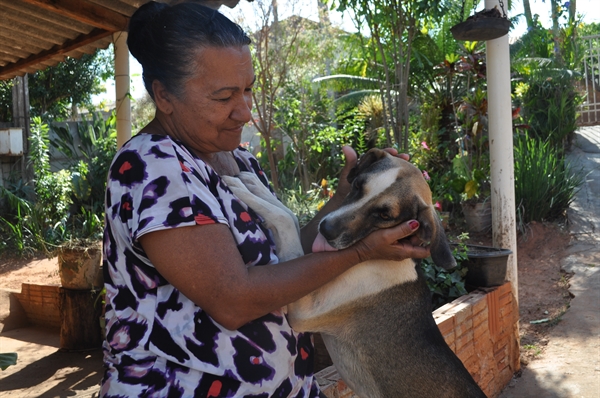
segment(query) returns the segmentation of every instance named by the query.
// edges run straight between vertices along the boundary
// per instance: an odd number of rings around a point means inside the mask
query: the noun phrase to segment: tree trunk
[[[570,22],[574,22],[576,18],[576,0],[571,0],[569,3],[569,20]]]
[[[99,293],[91,290],[80,290],[68,289],[61,287],[59,290],[59,308],[61,321],[60,334],[60,348],[67,350],[83,350],[100,348],[102,343],[102,337],[99,320],[101,312],[100,306],[96,302],[96,298]]]
[[[534,24],[533,18],[532,15],[530,3],[530,0],[523,0],[523,5],[527,26],[529,28],[533,28]]]
[[[558,13],[558,8],[560,5],[558,0],[551,0],[551,11],[552,27],[554,46],[554,53],[557,64],[563,66],[563,61],[560,46],[560,30],[558,18],[559,18]]]

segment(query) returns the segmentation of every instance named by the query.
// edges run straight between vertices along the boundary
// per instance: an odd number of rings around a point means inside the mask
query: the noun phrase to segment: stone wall
[[[460,359],[487,396],[491,398],[497,397],[505,386],[509,383],[513,375],[520,369],[518,335],[518,307],[512,295],[510,282],[499,287],[476,290],[434,311],[433,315],[439,328],[447,343]],[[333,365],[317,373],[316,377],[325,395],[329,398],[357,398],[339,376]]]

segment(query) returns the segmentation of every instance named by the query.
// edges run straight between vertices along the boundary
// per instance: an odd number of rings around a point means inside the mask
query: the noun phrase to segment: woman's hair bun
[[[167,4],[154,1],[149,1],[138,8],[131,18],[129,22],[129,32],[134,32],[142,30],[147,24],[159,15],[162,11],[170,6]]]
[[[159,17],[162,11],[170,7],[168,4],[156,2],[157,1],[149,1],[138,8],[134,14],[130,18],[128,29],[128,46],[132,54],[136,57],[137,49],[146,47],[143,43],[146,29],[148,29],[152,21]]]

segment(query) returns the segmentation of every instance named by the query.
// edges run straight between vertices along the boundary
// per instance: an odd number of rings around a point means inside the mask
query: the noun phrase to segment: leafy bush
[[[457,298],[467,294],[465,287],[465,278],[467,271],[467,267],[462,264],[467,258],[467,248],[464,242],[468,237],[466,233],[459,236],[459,242],[452,251],[453,256],[457,262],[457,266],[453,269],[447,270],[437,266],[433,262],[430,257],[421,261],[421,268],[424,273],[427,284],[431,292],[434,310],[452,301]]]
[[[515,139],[514,155],[515,173],[515,196],[519,220],[522,224],[534,221],[549,221],[554,220],[563,215],[568,208],[583,180],[582,172],[575,169],[560,156],[560,150],[551,145],[549,140],[544,141],[536,138],[531,138],[526,134]]]
[[[553,147],[560,148],[562,154],[569,147],[574,133],[577,128],[577,110],[583,98],[575,91],[575,75],[570,71],[545,68],[537,68],[527,78],[528,86],[523,95],[522,99],[524,119],[534,137],[544,140],[548,140]]]
[[[102,216],[105,191],[108,169],[117,149],[116,136],[116,118],[114,114],[106,121],[100,115],[93,113],[91,119],[78,124],[77,136],[78,143],[68,127],[60,126],[51,126],[57,137],[50,144],[69,159],[68,167],[71,173],[71,183],[72,191],[71,200],[77,213],[82,208],[93,211],[97,216]]]

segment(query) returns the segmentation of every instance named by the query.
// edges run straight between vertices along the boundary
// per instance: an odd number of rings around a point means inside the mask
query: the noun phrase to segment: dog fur
[[[461,362],[447,345],[432,316],[431,296],[417,261],[408,259],[400,262],[377,260],[358,264],[327,284],[287,307],[288,320],[296,331],[320,332],[338,372],[355,393],[362,398],[421,397],[451,398],[486,397]],[[409,163],[382,150],[372,149],[363,156],[348,178],[353,188],[339,209],[324,217],[319,226],[319,231],[331,246],[337,249],[347,248],[377,229],[391,227],[411,219],[417,219],[420,224],[417,234],[423,241],[429,242],[433,261],[439,266],[450,269],[456,265],[441,225],[433,207],[430,190],[420,171]],[[266,221],[269,228],[273,228],[278,254],[283,261],[296,257],[302,251],[295,218],[270,192],[252,173],[242,173],[237,181],[231,177],[224,179],[235,195],[248,205]]]

